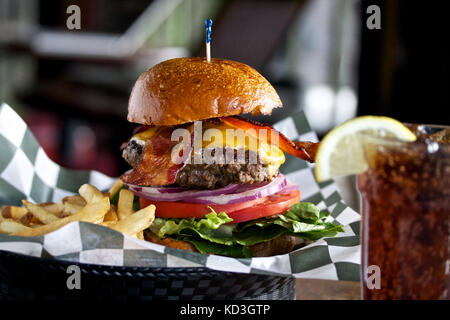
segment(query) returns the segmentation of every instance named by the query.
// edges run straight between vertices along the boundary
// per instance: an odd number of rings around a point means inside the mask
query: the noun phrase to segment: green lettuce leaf
[[[312,203],[306,202],[300,202],[291,206],[289,210],[282,215],[286,217],[295,220],[299,221],[303,220],[304,222],[308,221],[312,223],[315,223],[320,220],[320,210],[317,206]]]
[[[247,246],[251,246],[262,242],[269,241],[289,232],[285,228],[274,224],[262,228],[256,225],[246,228],[243,230],[238,232],[235,228],[233,235],[236,243]]]
[[[237,224],[229,223],[233,221],[225,212],[216,213],[211,207],[211,212],[203,218],[168,219],[156,218],[150,227],[150,231],[161,237],[170,237],[189,242],[195,246],[199,252],[236,257],[247,257],[252,255],[248,247],[262,242],[269,241],[283,235],[290,235],[312,241],[325,237],[333,237],[339,232],[344,232],[342,227],[325,221],[329,213],[320,211],[313,203],[296,203],[285,213],[272,217],[262,218]]]
[[[268,230],[268,226],[277,225],[282,227],[286,234],[312,241],[325,237],[333,237],[339,232],[344,232],[342,226],[325,221],[329,214],[328,212],[321,212],[319,208],[311,203],[305,202],[301,202],[291,206],[289,210],[284,213],[272,218],[263,218],[238,224],[234,233],[235,236],[250,228],[254,230],[256,226],[262,228],[261,232]]]
[[[232,232],[234,228],[234,225],[224,225],[233,220],[226,215],[226,213],[222,212],[218,214],[212,209],[212,211],[203,218],[175,219],[166,219],[156,218],[150,227],[151,231],[160,237],[169,236],[195,236],[213,242],[226,245],[233,245],[234,243]]]
[[[252,252],[248,247],[241,245],[236,244],[234,245],[225,245],[212,242],[202,239],[191,237],[185,237],[181,239],[194,245],[197,250],[201,253],[208,254],[213,254],[227,256],[237,258],[248,258],[252,257]]]

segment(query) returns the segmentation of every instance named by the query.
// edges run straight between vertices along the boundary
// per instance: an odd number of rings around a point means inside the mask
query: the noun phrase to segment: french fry
[[[43,224],[39,222],[38,223],[32,222],[29,223],[31,224],[26,225],[31,228],[35,228],[43,226]]]
[[[25,200],[21,200],[27,210],[35,217],[44,224],[49,224],[58,220],[59,220],[59,218],[46,210],[45,208],[41,207],[38,205],[32,203]]]
[[[21,223],[23,223],[31,227],[32,226],[37,225],[41,225],[43,224],[39,219],[34,216],[29,212],[28,212],[26,216],[25,216],[21,219]]]
[[[11,219],[7,218],[2,221],[0,221],[0,233],[13,234],[11,233],[24,232],[32,229],[28,227]]]
[[[113,222],[117,222],[119,220],[118,218],[117,211],[117,207],[115,205],[111,205],[110,208],[110,209],[105,216],[103,221],[105,222],[109,222],[109,221]]]
[[[62,199],[62,203],[48,202],[36,204],[23,200],[24,207],[8,206],[2,206],[0,209],[0,232],[21,236],[38,236],[43,235],[58,229],[67,224],[74,221],[81,221],[99,224],[129,235],[139,239],[144,239],[143,231],[150,226],[155,217],[155,206],[151,205],[134,213],[133,207],[134,193],[126,189],[121,189],[122,183],[119,179],[112,188],[109,193],[101,192],[93,186],[88,184],[82,185],[79,190],[79,195],[68,196]],[[110,204],[110,193],[116,194],[120,189],[117,207]]]
[[[155,207],[154,205],[150,205],[134,213],[112,225],[108,226],[115,230],[132,236],[139,232],[144,230],[150,226],[154,219]]]
[[[75,214],[79,212],[87,203],[85,199],[82,196],[78,195],[71,195],[73,196],[68,196],[63,198],[62,201],[63,208],[62,215],[63,217]]]
[[[67,202],[63,204],[63,207],[62,216],[65,217],[67,216],[76,214],[83,209],[84,206],[77,204]]]
[[[64,208],[62,204],[53,202],[45,202],[43,203],[39,203],[38,205],[54,215],[59,217],[61,214]]]
[[[14,220],[20,220],[28,211],[28,210],[22,207],[10,206],[3,206],[1,212],[4,218],[11,218]]]
[[[87,203],[102,201],[103,198],[105,198],[105,195],[96,188],[94,186],[87,184],[83,184],[79,189],[79,193],[84,199]]]
[[[129,216],[133,214],[133,207],[134,193],[126,189],[122,189],[119,194],[118,207],[118,216],[119,220],[122,220]]]
[[[42,223],[29,212],[28,212],[17,221],[26,226],[30,226],[37,223],[41,224]]]
[[[28,226],[31,221],[34,217],[26,209],[22,207],[10,206],[2,206],[0,209],[0,221],[5,221],[3,220],[10,219],[15,220],[15,221]]]
[[[67,224],[74,221],[81,221],[95,223],[103,220],[104,216],[110,208],[110,204],[109,199],[105,197],[99,201],[95,202],[88,203],[81,211],[76,214],[63,218],[57,220],[49,224],[26,230],[20,232],[14,233],[14,235],[23,236],[38,236],[43,235],[58,229]]]
[[[117,221],[102,221],[104,222],[100,222],[99,225],[100,225],[111,228],[111,227],[117,223]]]
[[[63,198],[62,201],[63,204],[67,203],[76,204],[80,206],[85,206],[87,203],[85,199],[82,196],[78,195],[71,195],[73,196],[68,196]]]
[[[123,183],[119,178],[111,188],[110,187],[109,194],[112,196],[118,192],[121,187],[122,189]]]

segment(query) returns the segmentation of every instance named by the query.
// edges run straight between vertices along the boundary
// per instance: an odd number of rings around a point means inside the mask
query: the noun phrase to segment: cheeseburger
[[[130,140],[122,145],[122,156],[133,168],[121,176],[124,186],[133,192],[141,208],[152,204],[156,206],[156,218],[145,234],[145,240],[171,247],[204,253],[238,257],[267,256],[290,252],[296,244],[334,235],[342,231],[341,227],[325,221],[328,214],[319,210],[314,204],[300,201],[300,190],[280,173],[280,167],[285,161],[284,153],[288,153],[305,161],[313,162],[318,144],[311,142],[292,142],[270,126],[245,119],[240,114],[270,115],[273,109],[283,106],[273,86],[254,69],[244,64],[228,60],[196,58],[179,58],[162,62],[143,73],[136,82],[130,95],[128,109],[128,121],[139,124]]]

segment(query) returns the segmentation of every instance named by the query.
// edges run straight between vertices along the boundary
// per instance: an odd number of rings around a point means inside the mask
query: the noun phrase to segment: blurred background
[[[141,72],[166,59],[187,56],[204,56],[204,19],[212,18],[212,56],[240,61],[257,69],[275,86],[285,106],[271,117],[259,120],[273,122],[304,109],[311,124],[320,136],[338,124],[357,115],[382,114],[407,122],[448,124],[450,103],[448,32],[443,1],[414,2],[403,0],[369,1],[363,0],[234,0],[14,0],[0,0],[0,100],[8,103],[23,117],[50,157],[55,161],[69,168],[94,169],[115,177],[129,167],[121,158],[119,148],[130,136],[134,126],[126,121],[127,101],[132,86]],[[74,11],[66,11],[72,4],[80,8],[80,29],[68,30],[67,23]],[[372,4],[380,8],[380,29],[367,27],[373,11],[367,11]]]

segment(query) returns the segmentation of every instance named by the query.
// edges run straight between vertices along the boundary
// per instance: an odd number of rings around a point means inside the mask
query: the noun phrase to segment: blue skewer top
[[[210,43],[211,39],[211,32],[212,20],[210,19],[206,19],[205,22],[206,38],[206,43]]]

